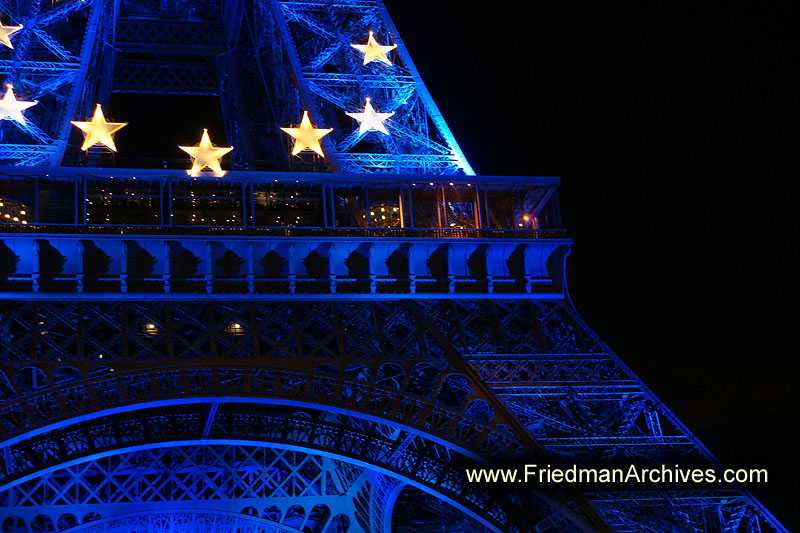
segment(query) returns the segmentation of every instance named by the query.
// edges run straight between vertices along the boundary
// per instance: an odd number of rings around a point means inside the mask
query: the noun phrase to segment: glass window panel
[[[366,200],[364,186],[345,186],[343,187],[335,187],[333,192],[334,208],[336,227],[363,227],[367,225],[367,219],[365,206]]]
[[[368,224],[372,227],[383,227],[398,228],[405,227],[402,198],[401,193],[402,190],[400,184],[394,184],[383,187],[376,186],[368,188],[369,211]]]
[[[239,226],[243,226],[242,193],[242,183],[215,181],[211,182],[200,179],[192,180],[178,181],[172,182],[172,225]]]
[[[278,183],[254,186],[254,217],[256,226],[282,226],[323,227],[322,185],[317,184],[291,183]]]
[[[34,216],[35,186],[35,181],[31,178],[15,178],[0,179],[0,224],[23,224],[32,223]]]
[[[443,192],[441,184],[437,183],[428,183],[422,184],[418,183],[412,185],[411,191],[414,217],[413,221],[416,228],[439,228],[444,227],[445,216],[442,209],[443,199]]]
[[[161,180],[130,179],[88,179],[87,184],[87,190],[86,195],[87,223],[91,225],[102,225],[106,224],[121,225],[161,225],[160,206]]]
[[[554,189],[542,188],[543,193],[536,200],[533,220],[532,229],[561,229],[561,225],[557,194]]]
[[[489,227],[493,229],[519,229],[522,222],[519,191],[510,189],[504,190],[490,190],[486,191],[486,195],[488,206],[488,211]]]
[[[475,187],[471,185],[461,184],[445,185],[444,190],[445,203],[444,203],[445,227],[451,228],[466,229],[478,227],[477,223],[476,202],[476,196]]]
[[[76,224],[76,188],[75,181],[63,181],[38,178],[38,207],[37,214],[38,222],[42,223],[63,224]],[[83,183],[78,183],[81,190]]]

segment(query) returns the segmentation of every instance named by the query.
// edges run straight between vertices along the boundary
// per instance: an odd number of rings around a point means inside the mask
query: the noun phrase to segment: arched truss
[[[448,422],[438,428],[430,424],[427,431],[359,412],[355,407],[348,411],[339,406],[321,401],[313,409],[311,401],[289,400],[280,393],[268,401],[268,394],[236,397],[218,394],[210,396],[189,395],[140,400],[135,404],[122,405],[109,396],[102,394],[102,383],[95,382],[93,387],[79,389],[84,393],[93,389],[100,393],[93,396],[101,403],[90,411],[75,412],[62,423],[39,425],[6,440],[3,469],[4,488],[9,488],[75,461],[132,447],[150,447],[168,441],[200,440],[209,442],[231,439],[298,447],[339,456],[404,478],[428,491],[441,494],[467,512],[503,529],[508,528],[514,510],[503,498],[491,494],[483,487],[467,482],[463,466],[478,465],[476,454],[444,438],[446,428],[450,439],[462,439],[457,427],[468,419],[456,412],[442,413],[432,418]],[[217,379],[200,380],[208,386],[234,381],[235,368],[217,372],[214,368]],[[367,403],[370,397],[339,382],[347,398],[360,397],[354,404]],[[52,396],[57,403],[61,398],[68,404],[80,396],[62,391]],[[418,415],[426,411],[436,411],[435,406],[429,405],[415,408]],[[541,515],[546,516],[553,510],[539,503]],[[184,370],[176,375],[189,379],[192,373]],[[379,395],[371,398],[383,405]],[[264,383],[254,378],[255,387]],[[469,421],[469,426],[475,427],[475,421]],[[39,397],[39,404],[48,403]]]
[[[146,525],[158,531],[205,533],[237,530],[220,528],[242,525],[245,531],[287,532],[316,531],[327,532],[388,531],[394,498],[404,482],[370,469],[325,455],[313,454],[259,442],[239,443],[216,441],[165,442],[155,446],[123,449],[82,459],[42,473],[2,493],[5,512],[1,515],[31,526],[34,531],[116,531],[128,533]]]
[[[240,525],[244,531],[286,532],[311,531],[335,533],[368,531],[387,532],[403,526],[403,517],[393,520],[394,501],[407,485],[402,479],[385,475],[372,469],[323,454],[317,454],[260,443],[205,442],[169,442],[142,449],[129,448],[110,454],[87,458],[39,475],[0,494],[4,510],[0,525],[28,526],[35,532],[60,531],[152,532],[157,531],[204,533],[237,530],[219,528]],[[455,529],[469,531],[489,531],[489,529],[431,493],[431,501],[437,502],[438,513],[446,524],[469,526]]]
[[[148,507],[164,501],[204,501],[203,508],[209,507],[208,497],[223,502],[246,500],[265,487],[263,475],[250,471],[250,493],[224,482],[231,493],[208,492],[209,483],[195,481],[169,484],[169,495],[155,490],[162,482],[146,478],[141,470],[124,475],[113,463],[121,457],[168,453],[156,451],[174,447],[181,458],[196,452],[208,458],[207,446],[234,446],[264,449],[278,455],[274,448],[297,450],[335,459],[341,465],[329,470],[339,477],[349,477],[352,486],[354,470],[370,471],[373,477],[362,498],[365,510],[371,498],[381,499],[376,509],[388,510],[393,485],[380,489],[374,485],[378,473],[416,486],[485,523],[493,529],[516,530],[508,514],[509,502],[479,486],[467,483],[463,473],[456,465],[476,464],[455,451],[384,424],[344,415],[335,415],[319,410],[240,403],[223,404],[217,408],[209,431],[209,414],[215,404],[188,404],[184,403],[118,414],[82,422],[26,440],[7,449],[4,455],[6,465],[18,466],[21,459],[28,461],[27,474],[5,482],[0,497],[17,503],[18,508],[39,509],[49,504],[42,495],[56,495],[67,508],[79,506],[83,500],[69,500],[81,492],[75,488],[84,487],[84,497],[95,498],[101,492],[124,502],[148,503]],[[210,462],[216,465],[242,465],[242,457],[220,457],[218,452]],[[158,474],[171,472],[171,468],[153,466],[153,459],[135,460]],[[102,490],[87,488],[85,479],[97,479],[98,474],[107,481],[97,481]],[[551,519],[552,509],[539,505],[543,519]],[[312,500],[319,503],[319,488],[330,483],[318,482]],[[205,471],[192,462],[192,467],[184,466],[189,474]],[[135,496],[130,488],[136,481],[149,483],[148,487],[136,486]],[[269,464],[269,460],[254,460],[250,452],[250,464]],[[356,518],[362,523],[375,522],[377,517]],[[352,508],[359,509],[359,505],[339,505],[341,509]],[[87,471],[86,464],[96,465],[96,472]],[[103,501],[101,507],[107,509],[112,502]],[[307,489],[292,495],[292,502]],[[535,510],[529,506],[528,519]],[[371,526],[364,526],[364,530],[376,530]]]
[[[179,532],[206,533],[229,533],[233,531],[240,533],[304,533],[300,529],[255,516],[221,511],[213,512],[199,510],[179,509],[171,512],[157,511],[145,511],[128,515],[99,518],[88,516],[88,521],[62,530],[51,520],[54,530],[60,533],[175,533]],[[64,513],[57,518],[65,525],[73,523],[69,517],[74,517],[73,513]],[[39,514],[34,520],[38,519],[48,528],[47,515]],[[334,523],[323,531],[336,531]]]

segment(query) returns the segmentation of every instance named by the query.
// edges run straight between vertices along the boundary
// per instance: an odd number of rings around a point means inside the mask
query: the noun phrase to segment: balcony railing
[[[109,235],[208,235],[254,237],[338,237],[361,238],[390,238],[407,239],[411,238],[458,239],[565,239],[568,235],[564,229],[542,230],[464,229],[438,228],[331,228],[309,227],[264,227],[258,228],[199,226],[133,226],[111,225],[95,226],[16,224],[0,224],[0,234],[18,234],[37,233],[42,234]]]

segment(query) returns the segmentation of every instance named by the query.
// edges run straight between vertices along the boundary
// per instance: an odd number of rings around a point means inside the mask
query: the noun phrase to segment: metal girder
[[[123,411],[137,402],[160,402],[161,410],[207,404],[192,420],[193,436],[215,438],[215,433],[252,419],[227,411],[239,401],[320,406],[318,412],[381,419],[362,426],[387,439],[386,464],[417,464],[406,454],[417,453],[425,438],[432,438],[430,452],[446,464],[457,454],[488,458],[509,453],[519,458],[525,440],[549,456],[597,465],[612,449],[619,459],[643,464],[718,464],[563,302],[529,301],[418,301],[414,305],[388,302],[266,302],[231,305],[216,303],[54,303],[17,305],[0,310],[2,354],[0,389],[5,391],[2,420],[7,442],[22,439],[5,453],[7,467],[22,468],[13,477],[33,475],[43,463],[62,464],[69,448],[80,456],[100,445],[79,444],[86,434],[75,430],[74,421],[83,420],[87,427],[99,427],[98,436],[118,435],[120,430],[102,429],[104,421],[134,416]],[[727,485],[699,496],[677,491],[616,491],[608,488],[585,497],[612,527],[621,531],[648,531],[667,523],[696,524],[703,520],[780,532],[773,519],[745,491]],[[452,478],[435,467],[424,480]],[[727,511],[732,493],[746,511]],[[518,428],[508,433],[488,430],[492,425]],[[60,426],[55,433],[37,433]]]
[[[469,166],[421,80],[381,2],[330,3],[271,0],[272,11],[305,107],[315,123],[334,127],[334,133],[324,140],[327,160],[332,168],[348,172],[384,172],[452,174],[474,174]],[[396,112],[391,121],[404,126],[392,128],[388,137],[375,133],[354,137],[352,123],[332,124],[333,107],[345,112],[355,112],[363,108],[366,97],[371,97],[382,112]],[[357,53],[350,45],[366,40],[367,30],[373,31],[384,42],[397,43],[398,50],[391,65],[362,65]],[[411,98],[420,101],[415,105],[408,104]],[[371,145],[370,151],[364,151],[363,144]],[[434,124],[433,130],[428,127],[429,121]]]
[[[91,88],[94,82],[86,84],[90,69],[97,59],[102,33],[110,13],[107,2],[99,0],[66,0],[48,10],[43,0],[34,0],[26,12],[18,12],[9,6],[6,13],[23,25],[23,30],[18,35],[14,49],[0,52],[4,57],[0,58],[0,73],[6,74],[6,80],[15,83],[15,89],[26,97],[39,100],[39,104],[26,112],[26,124],[3,122],[0,126],[0,137],[3,145],[0,149],[0,159],[5,164],[31,166],[47,164],[52,166],[60,164],[70,134],[71,124],[79,109],[87,108],[94,102]],[[69,44],[62,38],[62,32],[77,30],[80,39]],[[89,10],[89,15],[85,18],[74,16],[80,10]],[[74,26],[67,31],[62,21]]]
[[[38,516],[47,516],[55,523],[67,512],[79,519],[93,512],[101,519],[130,521],[152,512],[168,518],[176,502],[181,502],[181,511],[226,516],[232,500],[237,501],[236,513],[257,524],[286,528],[292,531],[325,527],[344,518],[356,528],[361,517],[356,517],[351,503],[363,483],[379,484],[385,477],[377,472],[327,457],[286,449],[252,446],[196,443],[192,445],[160,447],[116,454],[106,458],[85,460],[17,485],[5,493],[6,503],[13,502],[6,510],[30,523]],[[388,503],[376,493],[368,503],[379,507]],[[342,479],[341,472],[354,469],[356,474],[352,479]],[[174,483],[165,483],[164,473],[169,473]]]
[[[28,61],[20,62],[8,60],[0,60],[0,74],[6,74],[4,75],[15,74],[42,75],[49,76],[66,72],[71,73],[77,70],[80,64],[76,63],[64,62]]]
[[[171,405],[198,401],[217,396],[228,402],[247,401],[294,405],[313,405],[327,408],[331,412],[344,411],[378,418],[436,438],[455,447],[465,446],[462,451],[475,457],[500,459],[513,456],[520,445],[504,431],[470,417],[465,413],[437,402],[428,401],[393,390],[316,372],[264,367],[240,368],[231,365],[203,367],[192,365],[177,369],[160,369],[120,372],[115,368],[108,368],[109,376],[90,379],[28,395],[18,401],[4,402],[0,411],[1,422],[0,439],[15,441],[67,423],[71,420],[102,417],[107,412],[124,411],[129,403]],[[18,472],[7,467],[0,478],[19,476]]]
[[[123,454],[166,447],[177,448],[179,454],[186,455],[186,448],[191,446],[240,444],[270,449],[288,449],[322,455],[371,469],[375,468],[446,498],[466,512],[496,529],[504,529],[509,525],[508,502],[477,485],[468,482],[463,471],[452,463],[464,464],[464,460],[443,452],[441,446],[421,438],[401,453],[396,453],[405,435],[380,424],[307,408],[252,408],[239,402],[221,409],[208,439],[200,441],[198,437],[205,422],[203,407],[192,404],[141,410],[80,423],[30,439],[13,447],[5,456],[5,463],[28,473],[2,485],[2,492],[41,478],[49,479],[62,469]],[[168,499],[179,501],[192,498],[178,493],[193,490],[197,483],[185,483],[185,488],[170,486]],[[244,499],[240,505],[245,506],[250,497],[245,487],[232,487],[234,492],[226,498]],[[164,500],[162,496],[145,489],[136,503],[146,503],[148,499]],[[252,491],[263,494],[268,485],[255,482]],[[106,466],[103,473],[119,480],[115,472]],[[264,476],[270,471],[261,467],[252,474]],[[114,490],[110,498],[126,499],[124,495]],[[536,512],[548,513],[547,507],[540,507]],[[224,464],[216,464],[217,469],[231,468]],[[199,475],[195,468],[186,475]],[[240,461],[227,464],[241,465]]]

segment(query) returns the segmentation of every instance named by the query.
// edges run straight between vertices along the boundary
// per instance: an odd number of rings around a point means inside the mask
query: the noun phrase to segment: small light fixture
[[[246,330],[240,323],[236,322],[230,322],[225,328],[225,332],[235,335],[241,335],[245,334]]]
[[[160,331],[156,324],[152,323],[147,323],[142,326],[141,332],[145,334],[150,335],[157,335]]]

